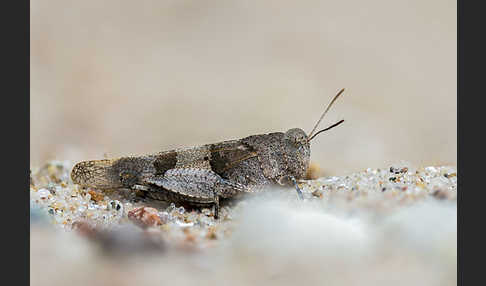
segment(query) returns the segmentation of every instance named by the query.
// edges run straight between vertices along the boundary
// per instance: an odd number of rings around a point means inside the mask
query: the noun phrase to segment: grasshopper
[[[71,171],[71,177],[73,182],[82,186],[100,189],[118,189],[122,188],[142,191],[149,198],[178,203],[187,203],[197,206],[214,206],[214,216],[218,218],[220,198],[231,198],[241,194],[256,192],[269,185],[293,185],[299,197],[303,199],[302,193],[296,181],[303,179],[309,166],[310,158],[310,143],[317,135],[342,123],[342,120],[326,128],[314,133],[323,118],[337,98],[344,92],[343,88],[334,97],[324,111],[308,136],[301,128],[292,128],[285,132],[276,132],[267,134],[253,135],[240,139],[226,141],[194,147],[165,151],[154,154],[138,156],[131,156],[112,159],[83,161],[76,164]]]

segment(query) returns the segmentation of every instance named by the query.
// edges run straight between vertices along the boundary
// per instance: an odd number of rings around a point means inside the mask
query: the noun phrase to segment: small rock
[[[323,198],[323,193],[321,189],[318,189],[312,192],[313,197],[314,196],[319,198]]]
[[[109,208],[114,210],[118,211],[122,210],[123,206],[118,200],[114,200],[109,203]]]
[[[89,195],[90,193],[91,199],[92,200],[96,202],[103,201],[104,197],[104,195],[93,190],[89,190],[88,193]]]
[[[432,197],[433,196],[438,199],[441,200],[448,199],[449,196],[447,191],[443,190],[436,190],[432,193]]]
[[[457,174],[455,173],[446,173],[445,172],[444,177],[449,178],[457,176]]]
[[[136,209],[135,209],[128,212],[128,218],[133,222],[143,228],[147,228],[149,227],[161,225],[163,224],[159,215],[157,209],[149,207],[141,207]]]
[[[215,240],[217,239],[216,228],[214,227],[210,227],[209,226],[208,231],[206,235],[206,238],[211,240]]]

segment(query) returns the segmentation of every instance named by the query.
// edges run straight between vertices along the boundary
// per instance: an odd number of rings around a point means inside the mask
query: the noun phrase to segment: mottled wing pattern
[[[256,162],[258,154],[255,149],[243,143],[239,140],[231,140],[213,144],[208,144],[197,147],[178,149],[171,151],[162,152],[155,155],[156,159],[154,163],[157,174],[162,174],[171,169],[185,169],[190,168],[209,169],[213,171],[224,178],[232,179],[225,175],[230,169],[239,169],[238,166],[248,160]]]
[[[121,185],[115,182],[112,179],[110,175],[110,169],[114,161],[115,160],[110,160],[97,160],[85,161],[77,163],[73,168],[71,172],[71,178],[74,183],[83,186],[103,188],[118,187]]]
[[[258,158],[259,154],[257,149],[247,144],[241,140],[235,140],[233,141],[227,141],[216,144],[212,144],[210,149],[211,153],[211,158],[210,162],[211,168],[223,178],[239,184],[247,186],[247,191],[256,192],[260,187],[269,183],[268,179],[263,174],[260,162]]]
[[[185,192],[189,195],[197,189],[203,192],[196,195],[203,197],[209,197],[211,192],[205,191],[215,187],[215,182],[219,180],[219,190],[223,197],[230,197],[240,192],[257,191],[260,187],[270,183],[280,162],[274,162],[272,154],[268,153],[271,148],[265,148],[266,137],[270,138],[272,142],[281,139],[281,135],[269,134],[252,136],[239,140],[233,140],[212,144],[208,144],[196,147],[166,151],[151,155],[144,156],[124,157],[120,159],[87,161],[79,163],[73,168],[72,177],[74,182],[86,186],[105,188],[132,187],[138,184],[152,184],[176,192]],[[258,158],[264,155],[264,159]],[[160,179],[166,177],[165,181]]]
[[[152,156],[134,156],[132,157],[125,157],[114,159],[84,161],[76,164],[71,172],[71,177],[74,183],[84,186],[99,188],[115,188],[130,187],[139,182],[141,178],[155,174],[154,163],[155,158]]]

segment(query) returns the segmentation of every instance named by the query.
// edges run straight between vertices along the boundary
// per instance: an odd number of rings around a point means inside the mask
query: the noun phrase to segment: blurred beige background
[[[418,165],[456,164],[456,0],[365,1],[198,1],[194,0],[160,1],[49,1],[31,0],[31,68],[30,143],[31,167],[52,159],[72,161],[146,153],[231,139],[300,127],[309,132],[326,105],[338,90],[345,87],[346,91],[322,123],[321,129],[342,118],[347,121],[343,124],[312,141],[312,160],[318,163],[327,174],[342,174],[370,167],[383,167],[402,160]]]

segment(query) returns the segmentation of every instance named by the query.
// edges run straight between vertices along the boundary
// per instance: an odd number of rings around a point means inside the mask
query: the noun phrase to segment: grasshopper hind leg
[[[162,196],[170,201],[176,200],[180,202],[185,202],[193,204],[212,204],[214,208],[215,218],[219,217],[219,197],[230,197],[236,193],[247,191],[247,187],[237,183],[226,180],[210,169],[196,168],[176,168],[166,171],[163,175],[153,176],[144,180],[147,185],[161,187],[160,193],[154,193],[150,196]]]

